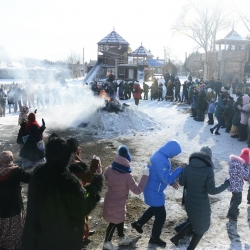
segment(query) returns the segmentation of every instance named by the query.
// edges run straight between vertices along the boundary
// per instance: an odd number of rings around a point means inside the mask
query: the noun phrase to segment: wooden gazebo
[[[218,65],[218,78],[224,81],[228,82],[236,80],[242,81],[244,76],[244,69],[245,65],[248,60],[248,53],[247,46],[250,42],[250,40],[244,39],[233,29],[226,37],[215,42],[216,45],[219,45],[219,50],[216,54]]]
[[[127,55],[129,43],[124,39],[115,31],[113,29],[113,31],[98,42],[98,57],[102,58],[104,64],[112,66],[115,66],[116,60],[117,59],[118,59],[120,64],[122,62],[126,64],[128,59]]]
[[[146,62],[146,66],[147,64],[146,60],[150,58],[151,58],[155,57],[151,54],[151,52],[144,48],[144,47],[141,42],[141,46],[136,49],[136,50],[129,54],[130,57],[133,57],[133,63],[140,64],[145,64]]]

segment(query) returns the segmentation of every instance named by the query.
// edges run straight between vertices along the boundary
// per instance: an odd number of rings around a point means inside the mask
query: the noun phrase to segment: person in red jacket
[[[135,100],[135,105],[139,106],[137,105],[139,105],[139,100],[141,96],[141,90],[140,86],[139,81],[135,81],[133,86],[132,93],[133,91],[133,96]]]

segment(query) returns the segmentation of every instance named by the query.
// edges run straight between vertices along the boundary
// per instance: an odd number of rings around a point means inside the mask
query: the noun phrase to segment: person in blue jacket
[[[131,224],[132,228],[136,229],[137,233],[143,233],[142,226],[145,224],[154,216],[155,220],[153,225],[151,239],[150,237],[149,243],[164,247],[166,246],[166,242],[159,238],[166,218],[165,201],[165,197],[164,190],[170,185],[176,188],[176,179],[182,174],[185,164],[182,164],[173,171],[172,172],[172,168],[170,158],[174,157],[181,153],[181,148],[179,143],[174,140],[170,140],[150,157],[150,160],[147,166],[150,172],[149,178],[146,186],[144,190],[144,195],[145,203],[150,206],[139,219]]]

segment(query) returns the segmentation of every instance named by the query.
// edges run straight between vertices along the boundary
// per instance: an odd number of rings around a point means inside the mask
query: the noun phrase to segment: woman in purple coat
[[[149,169],[145,168],[143,171],[143,175],[141,179],[139,184],[136,183],[131,173],[132,169],[130,168],[131,156],[127,147],[123,145],[118,148],[118,155],[115,156],[113,163],[109,166],[104,174],[105,178],[108,183],[108,189],[104,201],[103,213],[103,217],[109,224],[108,228],[107,228],[105,240],[103,248],[108,250],[113,249],[117,249],[111,242],[113,234],[116,228],[117,228],[119,238],[118,245],[127,245],[131,243],[133,239],[125,237],[123,230],[126,213],[126,200],[129,194],[129,190],[136,194],[140,194],[144,189],[147,183],[149,174]]]

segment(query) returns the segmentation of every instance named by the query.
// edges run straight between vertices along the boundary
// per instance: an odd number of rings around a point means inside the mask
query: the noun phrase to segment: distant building
[[[203,67],[203,79],[209,79],[213,77],[222,81],[226,83],[231,82],[238,80],[241,82],[244,80],[244,70],[245,66],[248,61],[249,57],[249,53],[247,49],[247,45],[250,44],[250,40],[244,39],[233,29],[225,38],[216,41],[215,44],[219,47],[218,51],[214,52],[208,52],[207,54],[203,53],[201,56],[201,60]]]
[[[137,49],[130,53],[129,52],[129,43],[123,38],[114,30],[97,43],[98,47],[98,55],[97,62],[88,69],[88,74],[84,77],[84,82],[90,82],[96,80],[96,81],[106,79],[110,73],[115,74],[115,79],[128,80],[138,80],[142,82],[155,75],[163,75],[163,71],[167,68],[174,74],[178,73],[177,72],[177,67],[170,62],[164,65],[164,59],[154,59],[152,53],[148,50],[141,44]]]

